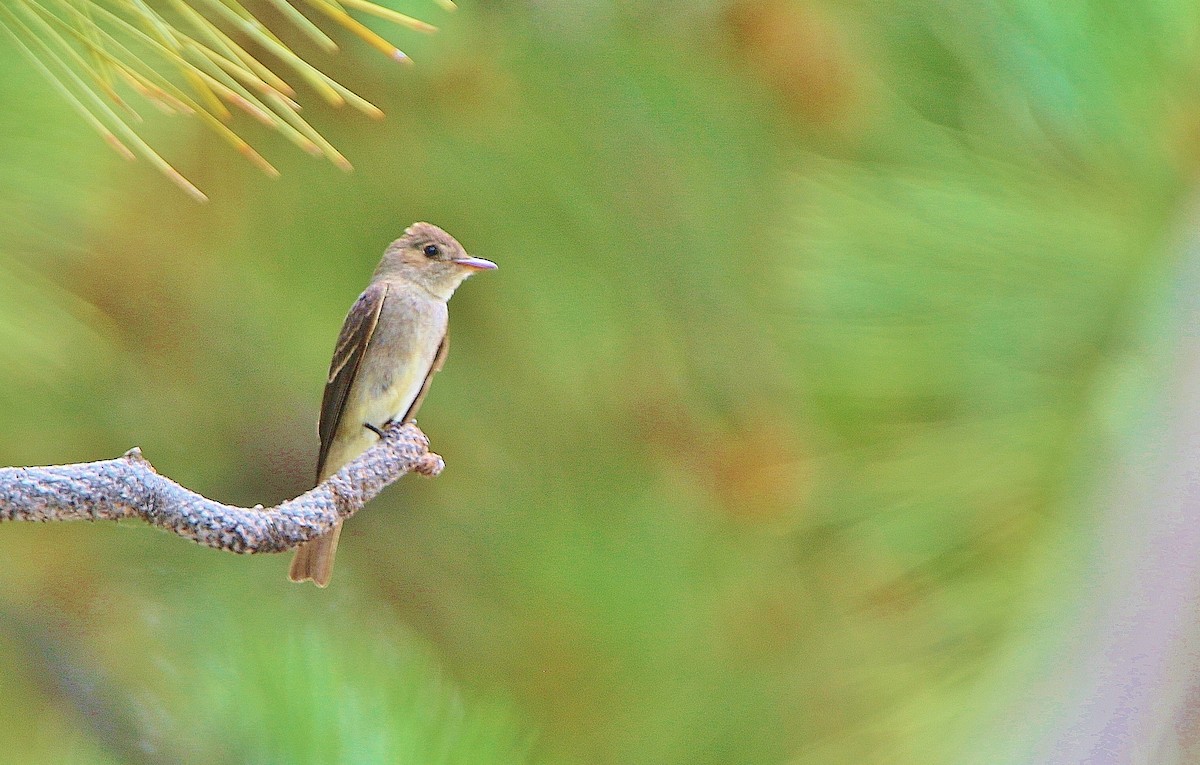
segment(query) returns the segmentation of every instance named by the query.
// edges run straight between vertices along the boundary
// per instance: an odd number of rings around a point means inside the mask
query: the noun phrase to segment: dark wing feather
[[[404,415],[401,422],[405,424],[414,418],[425,397],[434,374],[442,369],[448,352],[449,340],[448,329],[440,343],[430,368],[423,382],[421,389]]]
[[[318,429],[320,444],[317,465],[317,481],[319,482],[345,407],[346,401],[354,382],[365,351],[375,330],[388,290],[387,282],[379,282],[371,285],[361,294],[348,313],[338,338],[323,396]]]

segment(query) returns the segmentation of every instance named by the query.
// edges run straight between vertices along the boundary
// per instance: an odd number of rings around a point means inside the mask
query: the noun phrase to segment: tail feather
[[[298,583],[310,580],[320,587],[326,587],[331,579],[334,560],[342,526],[339,522],[329,534],[314,539],[304,544],[297,549],[289,571],[290,580]]]

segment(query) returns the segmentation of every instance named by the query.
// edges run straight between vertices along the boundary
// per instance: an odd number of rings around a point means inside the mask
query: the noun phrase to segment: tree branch
[[[382,440],[314,489],[271,508],[243,508],[226,505],[208,499],[157,473],[136,447],[118,459],[58,466],[0,468],[0,521],[30,521],[115,520],[137,518],[203,545],[236,553],[281,553],[330,531],[337,522],[345,520],[397,479],[410,472],[436,477],[444,467],[442,458],[428,451],[428,439],[415,424],[393,424],[385,428]]]

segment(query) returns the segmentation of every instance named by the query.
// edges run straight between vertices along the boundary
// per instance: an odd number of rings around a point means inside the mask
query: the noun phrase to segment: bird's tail
[[[320,587],[326,587],[331,579],[334,560],[342,525],[338,522],[329,534],[316,538],[304,544],[297,549],[289,571],[290,580],[298,583],[310,580]]]

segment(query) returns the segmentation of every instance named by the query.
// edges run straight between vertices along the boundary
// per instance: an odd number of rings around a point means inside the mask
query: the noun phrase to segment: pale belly
[[[441,309],[440,321],[421,322],[427,330],[415,338],[408,332],[409,342],[402,347],[390,347],[386,344],[372,349],[359,371],[351,390],[325,464],[322,479],[335,472],[378,441],[378,436],[363,424],[368,423],[380,429],[388,422],[402,418],[419,394],[436,355],[438,346],[445,333],[444,304]]]
[[[353,389],[339,425],[339,429],[326,461],[325,470],[326,476],[335,472],[378,441],[378,436],[362,423],[368,423],[380,429],[388,422],[402,417],[418,394],[424,381],[424,374],[416,374],[415,365],[407,365],[406,369],[398,370],[391,386],[377,393],[362,396],[369,391],[360,390],[358,385]],[[422,367],[427,370],[432,359]]]

